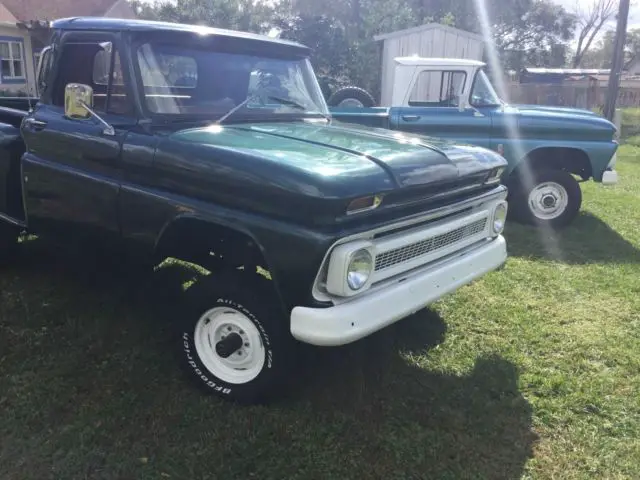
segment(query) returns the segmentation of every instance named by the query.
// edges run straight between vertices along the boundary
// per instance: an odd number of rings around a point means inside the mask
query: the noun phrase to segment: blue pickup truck
[[[614,124],[592,112],[585,110],[524,105],[509,105],[499,97],[484,70],[485,64],[478,61],[462,59],[423,58],[413,56],[396,58],[390,107],[368,107],[365,100],[358,98],[358,89],[353,89],[354,96],[340,95],[341,101],[330,109],[333,118],[338,121],[359,124],[371,129],[378,128],[431,136],[446,141],[463,142],[497,151],[507,159],[509,165],[502,174],[502,180],[510,189],[510,213],[518,221],[554,228],[564,227],[572,222],[581,209],[582,197],[579,181],[593,180],[608,185],[617,183],[616,154],[618,146]]]

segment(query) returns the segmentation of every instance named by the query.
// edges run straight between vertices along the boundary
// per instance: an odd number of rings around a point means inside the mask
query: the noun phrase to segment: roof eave
[[[478,41],[484,41],[484,37],[477,34],[445,25],[436,23],[431,23],[419,26],[378,35],[374,36],[374,40],[377,41],[400,37],[411,34],[418,33],[434,29],[439,29],[454,32],[462,32],[466,37],[474,39]]]

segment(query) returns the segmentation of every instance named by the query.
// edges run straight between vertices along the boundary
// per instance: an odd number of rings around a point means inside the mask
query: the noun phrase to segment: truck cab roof
[[[51,29],[68,30],[81,30],[142,32],[192,33],[203,36],[213,36],[249,40],[299,49],[302,54],[310,51],[308,47],[295,42],[274,38],[264,35],[218,28],[169,22],[95,17],[72,17],[55,20],[51,24]]]

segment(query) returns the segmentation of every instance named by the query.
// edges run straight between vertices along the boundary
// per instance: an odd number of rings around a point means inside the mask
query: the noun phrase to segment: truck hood
[[[184,130],[171,135],[169,139],[181,144],[198,145],[210,151],[213,158],[225,158],[224,153],[241,157],[246,161],[236,165],[238,169],[244,168],[264,177],[264,181],[294,183],[309,192],[314,191],[320,196],[348,197],[421,185],[443,185],[460,183],[465,179],[481,183],[491,169],[506,165],[505,160],[494,152],[479,147],[456,144],[426,137],[405,134],[388,130],[336,124],[331,125],[298,122],[294,123],[263,123],[226,125]]]
[[[533,105],[523,105],[511,105],[523,114],[533,113],[531,114],[540,114],[547,115],[551,114],[569,116],[577,116],[581,117],[585,116],[589,117],[602,118],[597,114],[589,110],[583,109],[564,107],[534,105]]]
[[[550,139],[566,141],[593,141],[612,142],[616,129],[615,125],[606,119],[590,111],[572,108],[539,106],[533,105],[507,105],[495,112],[495,119],[499,124],[501,116],[503,121],[508,121],[509,117],[513,118],[523,138]]]

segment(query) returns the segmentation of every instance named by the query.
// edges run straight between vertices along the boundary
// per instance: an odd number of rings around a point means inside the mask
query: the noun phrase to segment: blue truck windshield
[[[483,70],[479,70],[476,75],[471,94],[471,102],[474,107],[484,107],[500,105],[503,103],[496,92],[491,83],[491,82],[486,74]]]
[[[144,44],[136,51],[147,109],[153,114],[172,115],[192,115],[219,118],[232,109],[241,105],[234,117],[264,115],[294,114],[299,115],[328,115],[328,109],[309,60],[305,58],[281,58],[222,52],[181,45],[150,42]]]

